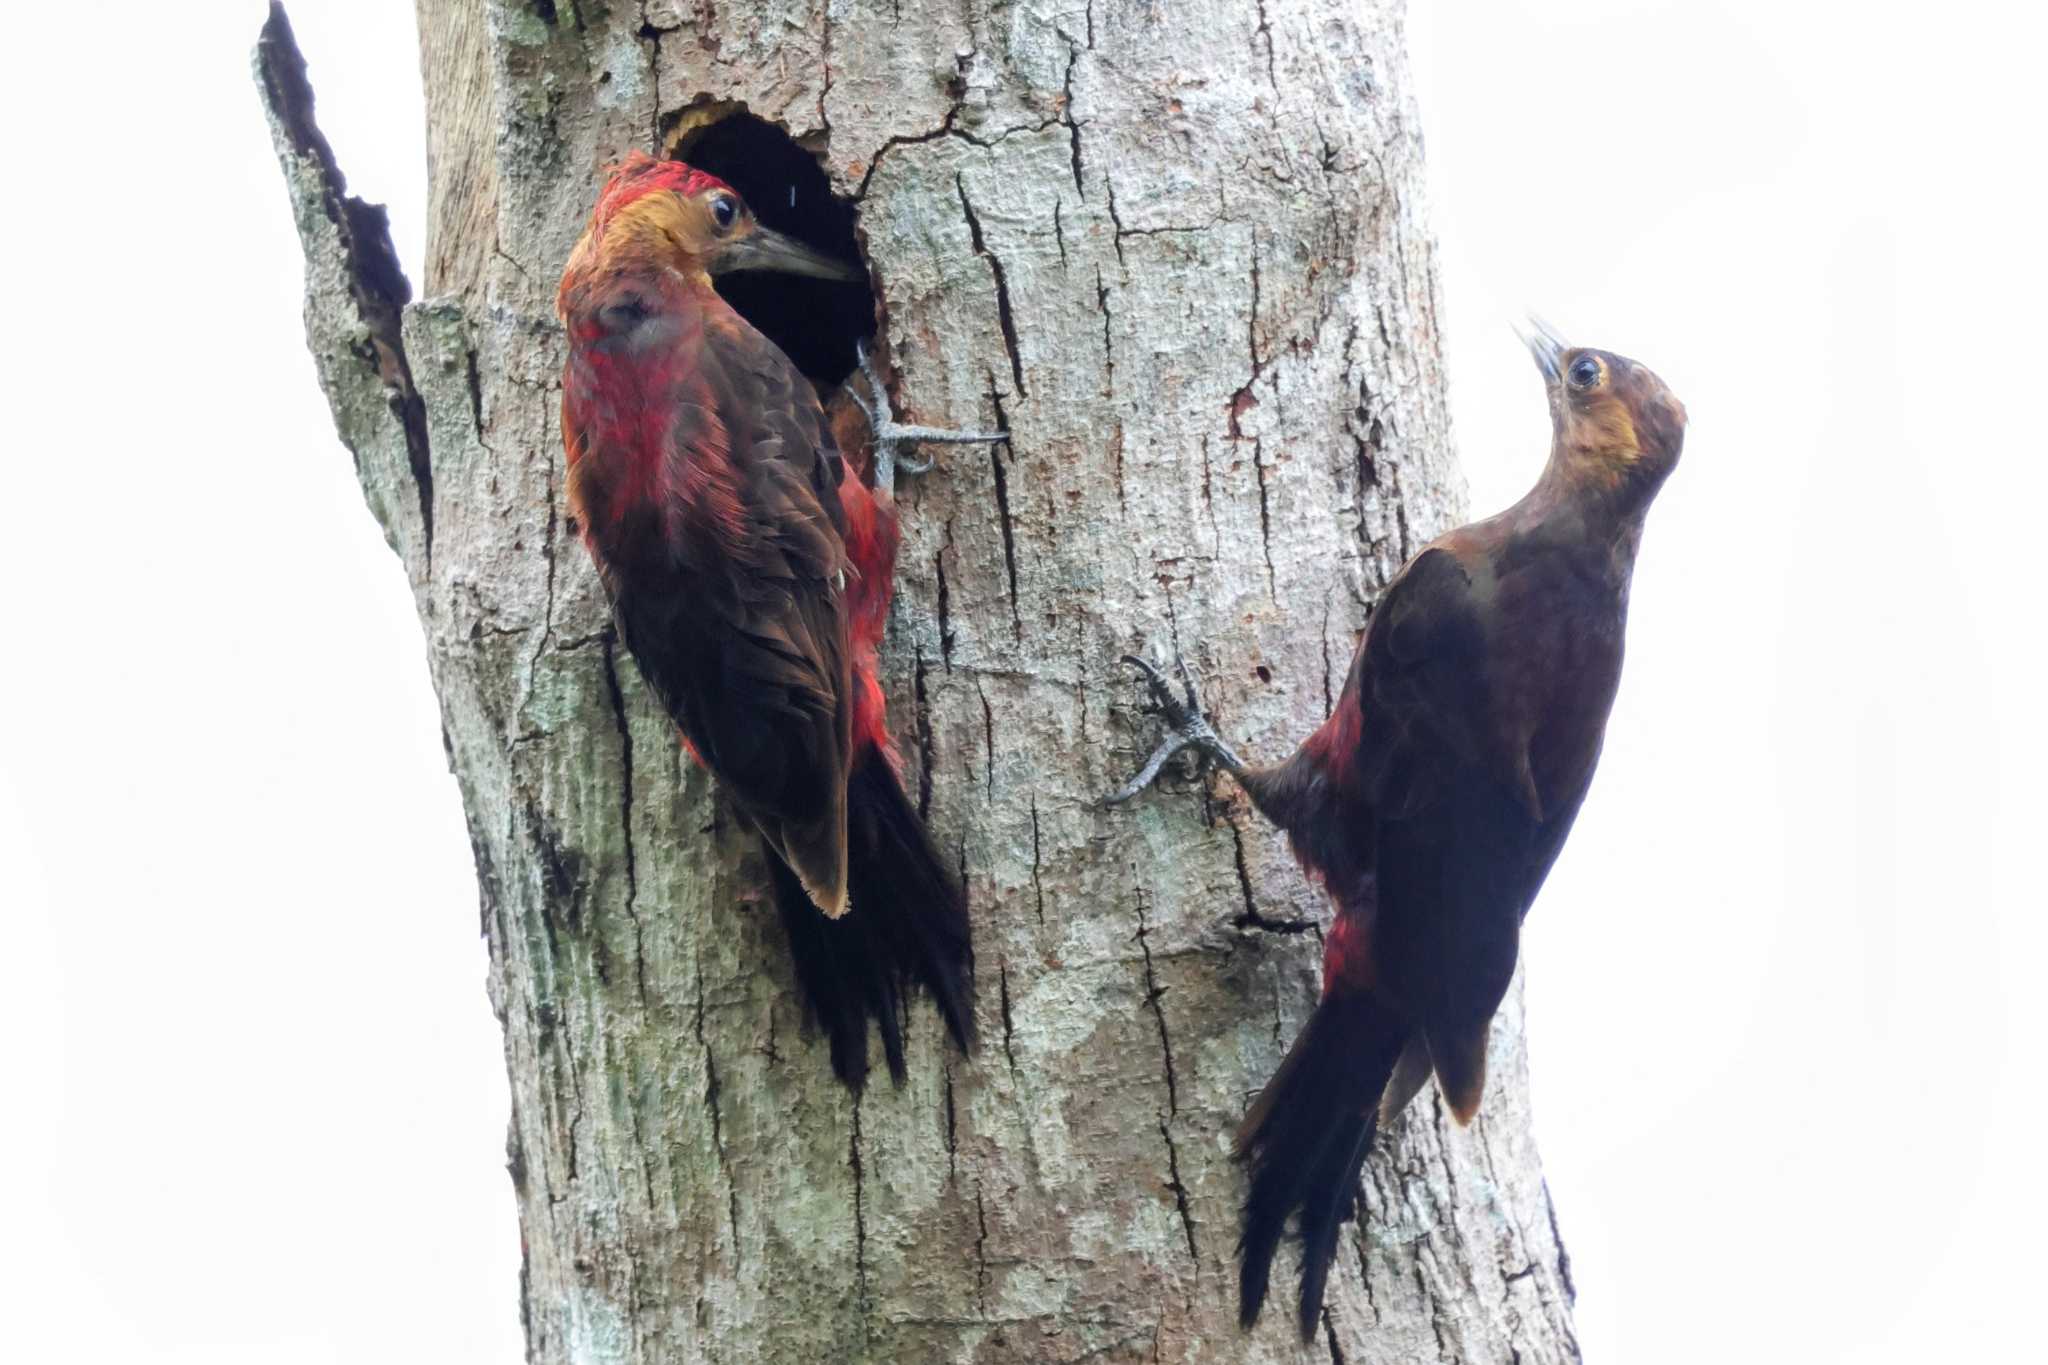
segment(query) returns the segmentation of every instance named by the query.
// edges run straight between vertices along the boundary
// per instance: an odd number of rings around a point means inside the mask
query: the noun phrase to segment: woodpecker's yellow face
[[[1687,418],[1685,408],[1656,374],[1635,360],[1599,349],[1570,347],[1539,322],[1533,334],[1523,337],[1545,378],[1553,420],[1555,452],[1573,472],[1615,486],[1647,477],[1654,488],[1673,469],[1681,452]]]
[[[637,153],[623,162],[604,189],[565,269],[562,298],[565,314],[572,286],[629,268],[670,267],[691,281],[708,285],[711,276],[742,270],[765,270],[847,282],[861,278],[858,270],[759,224],[739,194],[719,179],[680,162],[661,162]]]
[[[726,245],[745,236],[752,228],[752,217],[736,193],[715,184],[691,193],[658,188],[618,207],[601,222],[594,221],[585,237],[598,261],[656,258],[694,277],[711,275],[710,264]]]

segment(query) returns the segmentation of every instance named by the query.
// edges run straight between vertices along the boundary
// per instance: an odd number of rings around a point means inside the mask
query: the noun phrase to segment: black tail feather
[[[871,918],[853,910],[839,920],[828,919],[814,904],[793,872],[769,849],[768,854],[775,899],[786,934],[809,1018],[826,1034],[834,1074],[857,1093],[863,1086],[868,1072],[868,1019],[879,1021],[892,1075],[901,1076],[903,1069],[900,1024],[900,984],[885,945],[878,941]]]
[[[1376,1132],[1378,1104],[1406,1042],[1408,1026],[1388,1008],[1363,995],[1326,996],[1248,1115],[1239,1136],[1238,1155],[1251,1169],[1240,1243],[1240,1322],[1247,1330],[1257,1321],[1267,1293],[1271,1264],[1289,1218],[1298,1212],[1304,1252],[1298,1322],[1304,1341],[1313,1337],[1340,1226],[1354,1211],[1359,1174]]]
[[[1345,1121],[1326,1146],[1322,1160],[1310,1175],[1299,1222],[1303,1245],[1298,1324],[1304,1342],[1313,1336],[1324,1299],[1327,1278],[1333,1262],[1340,1226],[1354,1214],[1361,1169],[1377,1131],[1377,1106],[1375,1101],[1362,1119]]]
[[[904,986],[913,982],[930,992],[954,1040],[966,1052],[974,1042],[971,942],[964,898],[884,756],[870,747],[857,758],[848,788],[848,913],[830,920],[812,903],[794,874],[770,852],[775,896],[810,1015],[827,1036],[835,1075],[857,1092],[868,1073],[867,1032],[870,1019],[879,1030],[889,1071],[897,1084],[905,1079],[902,1027]]]

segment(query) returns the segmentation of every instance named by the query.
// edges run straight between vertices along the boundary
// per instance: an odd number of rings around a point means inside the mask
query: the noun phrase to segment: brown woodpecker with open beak
[[[1469,1124],[1482,1102],[1489,1024],[1512,980],[1521,923],[1566,838],[1593,776],[1620,676],[1631,575],[1648,507],[1681,455],[1686,411],[1647,367],[1609,352],[1569,347],[1541,324],[1527,341],[1547,384],[1552,425],[1550,458],[1533,490],[1505,512],[1438,537],[1402,569],[1377,603],[1332,715],[1285,763],[1247,768],[1201,717],[1190,683],[1183,699],[1140,659],[1154,704],[1175,730],[1112,802],[1134,797],[1178,749],[1193,747],[1232,772],[1259,810],[1288,833],[1295,856],[1334,899],[1319,1006],[1239,1128],[1236,1151],[1251,1176],[1241,1238],[1241,1322],[1251,1327],[1266,1297],[1271,1259],[1293,1214],[1304,1244],[1298,1323],[1305,1341],[1316,1327],[1339,1224],[1353,1212],[1360,1171],[1376,1131],[1397,1116],[1432,1073],[1457,1121]]]
[[[834,1072],[857,1091],[866,1079],[868,1022],[879,1028],[892,1076],[903,1079],[900,991],[911,980],[930,991],[957,1045],[973,1045],[971,947],[963,893],[902,788],[894,764],[875,661],[892,591],[897,526],[891,488],[901,441],[1000,438],[900,426],[885,414],[886,395],[862,356],[874,397],[857,401],[873,422],[873,485],[842,455],[811,382],[713,289],[714,275],[751,269],[846,281],[861,273],[760,225],[728,184],[686,164],[633,154],[613,172],[566,267],[557,301],[569,337],[562,406],[569,508],[596,563],[625,643],[692,751],[764,837],[775,895],[810,1014],[827,1033]]]

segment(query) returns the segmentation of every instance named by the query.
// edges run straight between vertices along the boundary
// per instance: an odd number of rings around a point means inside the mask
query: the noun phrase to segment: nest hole
[[[777,126],[734,105],[702,106],[694,119],[687,114],[669,141],[667,154],[721,178],[741,195],[760,223],[827,254],[867,268],[856,234],[855,205],[834,195],[818,158]],[[866,341],[875,331],[875,298],[869,282],[846,283],[771,273],[743,272],[719,277],[714,287],[736,311],[780,348],[807,378],[828,389],[842,383],[856,366],[855,344]]]

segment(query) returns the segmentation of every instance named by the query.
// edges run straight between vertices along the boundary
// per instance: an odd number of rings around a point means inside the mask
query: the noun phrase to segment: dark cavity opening
[[[732,105],[730,111],[695,125],[687,112],[667,154],[723,179],[739,193],[761,224],[866,270],[855,235],[855,206],[834,196],[819,160],[781,129]],[[719,277],[714,287],[738,313],[779,347],[810,380],[830,388],[844,381],[856,366],[855,343],[866,341],[874,331],[875,301],[868,282],[846,283],[766,272],[742,272]]]

